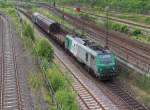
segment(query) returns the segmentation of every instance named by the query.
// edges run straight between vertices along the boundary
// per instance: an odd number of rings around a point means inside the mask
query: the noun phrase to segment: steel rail
[[[1,87],[1,110],[9,108],[13,108],[11,109],[18,108],[16,109],[21,110],[23,109],[21,101],[21,94],[18,76],[18,71],[16,57],[16,53],[14,43],[13,33],[11,29],[11,26],[9,22],[7,17],[4,14],[3,17],[6,21],[5,22],[8,23],[4,26],[3,24],[2,33],[3,33],[2,36],[2,68]],[[7,31],[9,32],[4,34],[4,28],[8,28],[5,30],[9,30]],[[10,73],[9,72],[9,71],[13,72],[14,70],[14,75]],[[1,19],[2,23],[4,24],[4,20]],[[14,93],[11,91],[12,89],[16,92]],[[4,40],[4,35],[7,35],[7,37],[6,36]],[[7,39],[8,37],[8,40],[6,44],[6,39]],[[14,95],[14,94],[17,94],[16,98]],[[11,46],[10,48],[7,46]],[[17,105],[14,104],[16,103]],[[4,46],[5,44],[5,48]],[[7,70],[7,74],[6,72]],[[7,95],[7,99],[6,97]]]

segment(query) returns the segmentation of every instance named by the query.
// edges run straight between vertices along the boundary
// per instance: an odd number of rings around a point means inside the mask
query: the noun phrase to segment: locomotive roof
[[[108,50],[101,47],[97,44],[96,43],[96,42],[91,41],[87,39],[80,38],[80,37],[73,36],[70,38],[72,39],[72,37],[73,37],[74,40],[80,44],[86,47],[89,48],[98,54],[109,54],[112,53]],[[68,37],[70,37],[69,35]],[[88,49],[88,50],[89,50],[90,49]]]
[[[88,47],[93,50],[98,51],[102,50],[102,48],[99,48],[101,47],[94,42],[87,39],[83,39],[78,37],[75,37],[74,39],[81,44],[87,47]]]

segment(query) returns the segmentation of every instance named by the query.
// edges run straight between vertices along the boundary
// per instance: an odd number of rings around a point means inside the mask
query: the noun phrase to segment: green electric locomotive
[[[113,79],[113,78],[115,75],[115,70],[116,66],[115,55],[111,52],[110,51],[99,47],[95,42],[89,41],[89,40],[78,37],[74,37],[71,35],[67,35],[65,38],[65,49],[66,49],[70,52],[71,52],[74,57],[80,62],[86,65],[89,69],[93,70],[94,74],[99,78],[102,80],[106,80]]]

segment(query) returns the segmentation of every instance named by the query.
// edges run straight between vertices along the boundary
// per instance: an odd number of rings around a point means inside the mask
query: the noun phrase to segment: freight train
[[[113,79],[116,74],[115,72],[116,66],[116,61],[115,56],[113,53],[106,49],[102,48],[96,44],[96,43],[85,38],[82,38],[76,35],[71,34],[67,34],[62,36],[60,36],[61,27],[59,23],[57,23],[54,21],[38,13],[33,13],[32,15],[32,19],[35,24],[36,24],[42,29],[49,34],[54,35],[55,39],[61,44],[63,44],[64,48],[72,54],[77,60],[85,65],[91,70],[94,72],[91,72],[100,79],[102,80],[106,80]]]

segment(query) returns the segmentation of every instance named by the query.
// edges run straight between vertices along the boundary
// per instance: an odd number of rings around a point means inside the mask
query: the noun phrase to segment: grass
[[[130,36],[130,38],[138,41],[141,42],[145,43],[150,44],[150,36],[147,36],[139,35],[137,36]]]
[[[118,14],[114,15],[116,14],[111,14],[112,16],[122,19],[130,20],[138,23],[141,23],[149,25],[150,23],[150,17],[143,16],[134,14],[135,15],[124,14],[120,14],[116,15]]]
[[[28,85],[30,85],[31,91],[34,98],[33,97],[34,105],[34,106],[36,110],[40,110],[41,106],[41,102],[43,102],[48,106],[45,108],[51,108],[55,105],[52,103],[51,96],[50,97],[49,93],[45,85],[45,83],[44,79],[42,75],[42,73],[38,72],[40,73],[34,73],[30,72],[28,76]]]
[[[135,81],[133,82],[135,86],[139,87],[139,88],[144,90],[145,91],[150,94],[150,84],[149,86],[150,82],[150,77],[149,77],[145,75],[138,75],[135,77]]]

